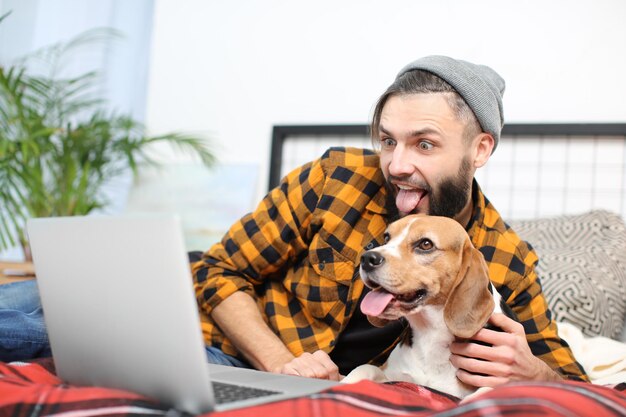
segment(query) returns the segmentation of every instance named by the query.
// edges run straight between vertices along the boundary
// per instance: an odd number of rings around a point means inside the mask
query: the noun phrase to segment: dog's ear
[[[383,327],[391,321],[392,320],[388,320],[373,316],[367,315],[366,317],[371,324],[376,327]]]
[[[463,249],[461,267],[444,307],[444,319],[448,328],[456,337],[469,338],[479,331],[494,310],[495,305],[489,287],[490,283],[486,264],[482,255],[471,243],[468,238]]]

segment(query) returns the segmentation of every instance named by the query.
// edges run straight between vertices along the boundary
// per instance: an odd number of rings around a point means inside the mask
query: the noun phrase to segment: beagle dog
[[[482,255],[472,244],[464,228],[456,221],[450,218],[420,215],[409,215],[393,223],[387,228],[384,245],[366,252],[361,256],[360,275],[365,285],[372,290],[362,299],[361,310],[374,325],[381,326],[390,321],[404,317],[412,328],[409,337],[395,347],[385,364],[380,368],[370,365],[358,366],[342,380],[347,383],[367,379],[379,382],[390,381],[405,381],[427,386],[458,397],[463,398],[476,391],[476,387],[468,386],[456,378],[456,369],[451,363],[449,345],[457,338],[468,339],[484,326],[494,311],[501,312],[501,300],[497,291],[493,288],[489,279],[486,263]]]

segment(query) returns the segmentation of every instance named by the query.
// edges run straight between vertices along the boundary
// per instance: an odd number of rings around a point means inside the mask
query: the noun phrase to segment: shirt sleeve
[[[558,373],[564,378],[569,380],[590,381],[583,368],[576,360],[567,342],[559,336],[556,324],[553,320],[541,287],[540,281],[535,270],[537,259],[535,252],[530,250],[524,262],[527,266],[525,275],[520,279],[511,296],[509,304],[517,315],[519,321],[524,327],[529,345],[533,354],[541,359],[552,369]]]
[[[244,291],[255,299],[255,285],[261,285],[267,278],[282,279],[282,269],[307,249],[313,217],[325,179],[322,163],[322,158],[294,170],[283,179],[280,185],[268,193],[253,212],[246,215],[234,224],[222,239],[203,254],[202,259],[191,266],[197,300],[202,311],[208,314],[225,299],[237,291]]]

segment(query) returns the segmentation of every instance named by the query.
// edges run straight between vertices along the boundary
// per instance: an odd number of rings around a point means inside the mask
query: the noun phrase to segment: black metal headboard
[[[527,173],[531,171],[536,163],[528,168],[520,168],[515,160],[537,151],[541,160],[541,152],[534,149],[544,149],[545,159],[554,159],[552,154],[561,152],[574,155],[573,162],[564,162],[566,168],[556,168],[552,166],[543,169],[545,177],[553,169],[559,175],[569,176],[561,182],[566,183],[574,181],[577,175],[586,170],[594,177],[594,188],[589,190],[585,188],[579,192],[591,195],[594,200],[597,193],[606,194],[608,199],[620,199],[619,204],[613,203],[608,208],[626,215],[626,123],[587,123],[583,124],[508,124],[504,126],[498,150],[493,154],[503,161],[488,164],[495,165],[495,169],[505,169],[513,177],[522,170]],[[356,125],[284,125],[274,126],[273,131],[269,177],[269,190],[277,186],[285,173],[285,147],[288,142],[292,145],[324,141],[331,146],[342,146],[341,138],[351,138],[350,146],[356,141],[361,147],[371,147],[368,124]],[[497,184],[507,196],[511,205],[515,206],[514,198],[509,195],[516,193],[512,184],[508,191],[506,184]],[[566,196],[562,198],[563,211],[567,211],[568,201],[575,199],[577,190],[569,192],[564,190]],[[606,187],[595,182],[602,182],[602,175],[610,172],[616,173],[609,176],[611,184]],[[607,169],[603,164],[603,159],[612,159]],[[580,160],[587,157],[594,158],[593,163]],[[310,156],[307,151],[306,160],[311,160],[320,155]],[[539,200],[543,191],[537,191],[534,196]],[[517,217],[533,216],[533,212],[525,216],[520,212]],[[541,179],[536,180],[537,190],[541,185]],[[603,205],[592,201],[590,207]],[[612,196],[613,191],[621,193],[619,197]],[[564,147],[550,151],[557,144]],[[537,170],[542,171],[541,166],[537,164]],[[503,155],[510,151],[512,156]],[[521,192],[530,192],[524,188]],[[540,214],[537,208],[534,214]],[[605,153],[611,157],[605,158]]]

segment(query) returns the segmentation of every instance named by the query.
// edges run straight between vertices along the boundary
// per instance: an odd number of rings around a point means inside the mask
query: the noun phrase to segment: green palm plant
[[[105,207],[108,202],[101,192],[103,184],[130,168],[135,174],[141,164],[157,164],[149,149],[153,143],[164,142],[197,156],[205,166],[210,166],[216,161],[207,140],[195,136],[176,133],[154,136],[147,135],[144,127],[130,117],[106,110],[105,103],[94,94],[97,78],[96,72],[89,72],[73,77],[58,77],[55,70],[46,76],[30,74],[24,62],[7,67],[0,66],[0,250],[20,244],[27,249],[27,239],[24,228],[26,218],[39,217],[84,215],[98,208]],[[59,58],[71,47],[89,40],[94,33],[89,33],[67,44],[60,44],[46,49],[44,54]]]

